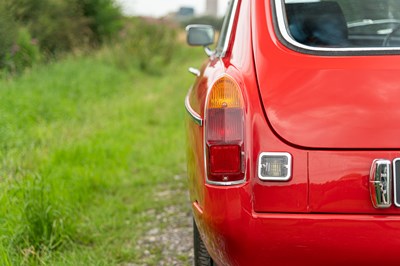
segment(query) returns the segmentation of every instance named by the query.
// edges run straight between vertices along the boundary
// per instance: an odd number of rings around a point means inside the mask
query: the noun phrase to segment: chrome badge
[[[369,186],[370,193],[372,202],[375,208],[389,208],[392,204],[391,197],[392,189],[392,185],[391,161],[382,159],[377,159],[373,161],[372,166],[370,171]]]

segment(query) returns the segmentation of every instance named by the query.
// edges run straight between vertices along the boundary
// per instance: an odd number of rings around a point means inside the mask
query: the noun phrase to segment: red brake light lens
[[[241,170],[241,159],[240,161],[241,153],[241,147],[238,145],[217,145],[215,146],[210,146],[209,148],[210,172],[214,174],[219,174],[217,173],[226,174],[239,174]]]
[[[244,112],[243,101],[240,89],[237,83],[231,77],[225,76],[216,81],[211,89],[206,107],[205,133],[206,143],[206,150],[207,178],[210,183],[225,185],[236,184],[242,182],[244,178],[244,166],[243,159],[244,149],[243,145],[244,141]]]

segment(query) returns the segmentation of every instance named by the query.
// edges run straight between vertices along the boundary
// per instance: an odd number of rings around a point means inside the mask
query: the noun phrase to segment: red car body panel
[[[369,171],[371,166],[371,162],[376,158],[384,158],[393,159],[399,156],[399,152],[393,151],[314,151],[309,153],[309,211],[315,213],[323,213],[378,214],[387,215],[400,213],[400,208],[393,206],[386,209],[375,209],[371,203],[369,187]]]
[[[333,148],[352,149],[356,148],[375,149],[389,149],[400,148],[400,127],[392,127],[400,122],[400,112],[398,99],[400,87],[400,56],[318,56],[301,54],[289,49],[278,41],[272,24],[271,9],[269,5],[263,6],[269,1],[256,1],[254,6],[253,27],[255,63],[258,81],[264,107],[269,121],[274,131],[283,139],[293,145],[309,148]]]
[[[199,116],[203,119],[207,94],[215,81],[224,74],[234,78],[240,86],[245,104],[245,145],[246,179],[243,184],[231,186],[214,186],[206,183],[204,135],[204,126],[197,124],[187,116],[187,154],[190,197],[193,207],[194,218],[203,240],[214,261],[219,265],[353,265],[382,263],[388,265],[397,265],[400,246],[400,208],[375,209],[371,203],[368,179],[372,161],[378,158],[393,159],[400,156],[400,125],[400,111],[398,107],[400,95],[400,56],[327,56],[302,54],[289,49],[277,39],[270,1],[239,1],[239,11],[236,16],[232,35],[226,55],[222,58],[211,58],[202,66],[200,75],[189,92],[186,101]],[[293,159],[291,180],[284,182],[263,181],[258,178],[257,165],[259,154],[266,151],[291,153]]]
[[[197,223],[207,244],[209,252],[218,265],[372,265],[376,264],[389,265],[398,265],[398,249],[400,245],[400,238],[396,237],[400,228],[400,216],[388,216],[321,214],[290,214],[252,213],[242,204],[228,208],[231,203],[227,200],[233,200],[236,204],[246,199],[243,195],[243,189],[235,189],[230,191],[210,188],[207,197],[214,202],[220,202],[215,206],[207,210],[200,210],[197,206],[193,207]]]

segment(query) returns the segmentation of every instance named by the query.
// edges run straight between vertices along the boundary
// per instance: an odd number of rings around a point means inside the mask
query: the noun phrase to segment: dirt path
[[[192,218],[186,185],[184,183],[180,188],[173,190],[165,190],[155,195],[156,198],[163,199],[171,197],[178,198],[181,203],[169,206],[160,211],[152,209],[143,214],[148,217],[155,217],[144,226],[148,229],[141,238],[139,238],[135,247],[139,254],[142,254],[138,263],[126,264],[126,266],[163,265],[174,266],[193,265],[193,241]]]

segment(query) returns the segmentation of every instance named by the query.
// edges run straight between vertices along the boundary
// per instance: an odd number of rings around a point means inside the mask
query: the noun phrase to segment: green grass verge
[[[132,64],[127,64],[127,59],[115,60],[112,49],[106,49],[92,56],[69,58],[51,65],[38,67],[15,79],[0,81],[0,265],[119,265],[134,263],[141,255],[134,248],[137,239],[143,232],[145,222],[154,218],[146,214],[147,210],[161,210],[166,206],[182,201],[182,197],[173,197],[166,200],[156,200],[153,195],[158,190],[178,188],[184,180],[173,177],[185,174],[184,129],[183,122],[185,114],[183,99],[194,77],[186,72],[188,66],[197,66],[204,56],[201,50],[178,47],[174,62],[155,76],[139,72],[132,57]]]

